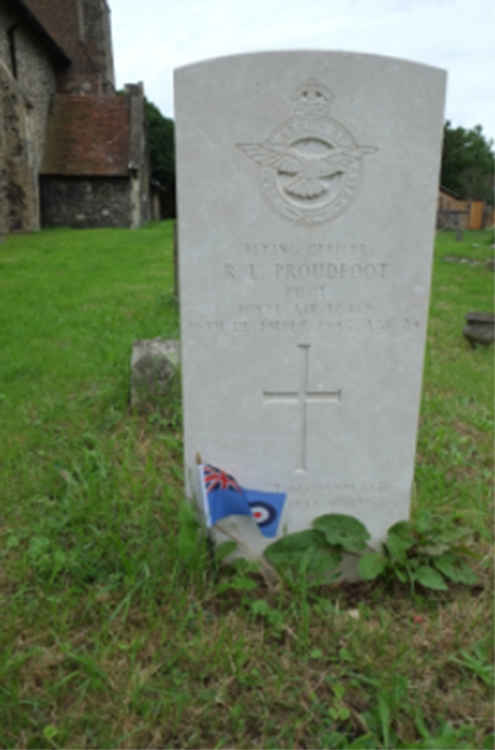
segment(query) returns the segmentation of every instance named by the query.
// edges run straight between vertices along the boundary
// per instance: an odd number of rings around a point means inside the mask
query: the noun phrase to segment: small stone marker
[[[348,513],[362,519],[377,542],[394,522],[408,518],[415,455],[443,123],[445,75],[441,70],[396,59],[348,53],[316,52],[275,52],[221,58],[181,68],[175,75],[181,318],[186,489],[189,496],[194,493],[195,455],[233,474],[243,486],[288,493],[278,535],[309,528],[315,517],[325,513]],[[257,557],[267,543],[249,518],[234,516],[221,523]]]
[[[130,399],[131,407],[140,413],[160,409],[161,402],[170,394],[170,388],[179,366],[179,345],[177,341],[158,337],[154,339],[134,341],[131,357],[131,382]]]
[[[465,315],[466,325],[463,330],[463,334],[468,340],[473,348],[476,344],[489,345],[495,341],[495,317],[492,313],[480,312],[470,312]]]

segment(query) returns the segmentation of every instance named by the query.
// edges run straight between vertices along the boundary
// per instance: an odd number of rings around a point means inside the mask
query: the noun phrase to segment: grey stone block
[[[131,407],[140,412],[159,410],[160,406],[165,402],[170,394],[172,384],[178,371],[180,360],[179,341],[159,337],[154,339],[134,341],[131,359],[131,377],[130,400]]]
[[[492,313],[475,312],[471,312],[466,315],[466,325],[463,330],[463,333],[473,347],[477,343],[485,345],[491,344],[495,339],[495,317]]]

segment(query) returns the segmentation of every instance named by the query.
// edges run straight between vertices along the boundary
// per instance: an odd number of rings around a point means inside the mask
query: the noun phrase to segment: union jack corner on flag
[[[251,516],[264,536],[270,538],[275,538],[279,524],[286,497],[285,493],[266,492],[244,488],[239,485],[233,476],[218,468],[209,464],[199,464],[198,469],[203,506],[208,529],[220,520],[231,515],[244,515]]]

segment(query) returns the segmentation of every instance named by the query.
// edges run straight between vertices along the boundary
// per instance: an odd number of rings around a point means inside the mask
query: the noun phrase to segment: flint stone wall
[[[0,140],[0,189],[3,208],[0,212],[0,230],[10,231],[21,230],[34,230],[39,228],[39,205],[37,176],[43,156],[47,119],[51,96],[56,90],[56,78],[55,69],[40,41],[25,25],[13,10],[0,7],[0,126],[3,136]],[[7,32],[18,23],[13,33],[16,64],[15,78]]]
[[[130,179],[131,221],[130,226],[135,228],[150,220],[151,216],[151,205],[150,188],[151,172],[146,132],[144,98],[144,87],[142,83],[136,84],[127,84],[125,90],[130,99],[130,107],[129,160],[130,167],[129,174]]]
[[[42,176],[40,181],[41,187],[41,200],[42,222],[44,226],[85,228],[96,227],[129,227],[131,223],[130,200],[130,187],[128,178],[90,178]]]
[[[28,104],[9,72],[0,60],[0,229],[0,233],[6,233],[10,231],[31,230],[38,228],[39,224],[37,183],[32,165],[33,157],[28,136]]]

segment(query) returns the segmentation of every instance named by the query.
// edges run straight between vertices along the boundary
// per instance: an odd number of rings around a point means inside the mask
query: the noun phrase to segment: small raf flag
[[[285,493],[266,492],[247,489],[240,486],[233,476],[218,468],[208,464],[198,464],[201,491],[207,524],[209,528],[225,517],[232,515],[244,515],[251,516],[264,536],[271,538],[276,536],[279,523],[286,497]]]

